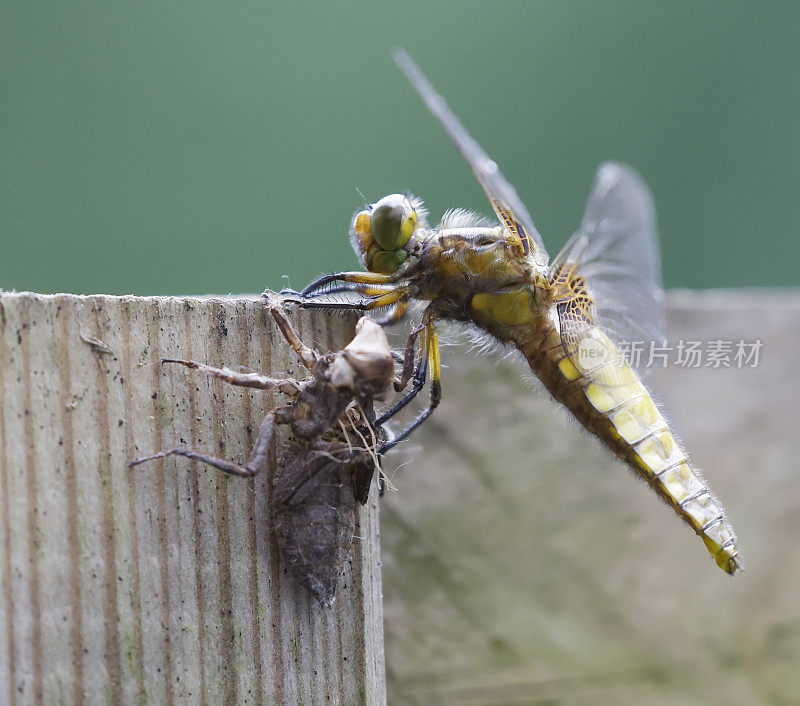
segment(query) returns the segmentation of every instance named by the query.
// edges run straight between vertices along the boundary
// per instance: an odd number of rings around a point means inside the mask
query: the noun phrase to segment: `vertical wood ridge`
[[[42,651],[42,636],[39,569],[39,553],[42,549],[38,526],[37,509],[38,492],[35,435],[32,413],[32,375],[30,353],[30,340],[33,317],[21,326],[22,375],[24,399],[23,403],[25,450],[26,494],[28,529],[29,574],[30,578],[31,632],[30,638],[32,653],[33,698],[38,702],[42,702],[43,692]],[[28,312],[34,304],[29,303]]]
[[[166,689],[166,701],[170,706],[174,701],[174,693],[172,669],[172,640],[170,614],[169,566],[167,546],[166,495],[164,462],[160,460],[156,465],[160,467],[156,476],[157,500],[157,520],[159,571],[159,591],[161,624],[163,632],[164,650],[163,678]],[[153,402],[152,406],[155,450],[164,448],[164,433],[159,399],[163,394],[161,383],[161,360],[159,315],[163,312],[163,304],[147,315],[149,355],[149,363],[151,370],[152,396]]]
[[[1,518],[3,529],[3,582],[6,638],[5,650],[7,661],[7,695],[9,706],[16,706],[16,669],[15,644],[16,640],[14,618],[15,609],[12,587],[11,535],[10,518],[7,447],[5,408],[6,402],[5,369],[7,364],[5,339],[7,322],[4,308],[0,304],[0,493],[2,493]]]
[[[258,604],[259,587],[258,564],[254,561],[250,563],[249,582],[249,591],[253,599],[251,603],[251,646],[253,663],[254,703],[259,706],[264,702],[261,688],[262,678],[261,649]],[[241,363],[245,370],[252,370],[250,359],[250,345],[252,330],[250,323],[251,315],[246,302],[238,302],[236,308],[237,328],[240,337]],[[258,550],[255,525],[256,509],[255,495],[256,491],[256,478],[248,479],[247,499],[248,529],[248,550],[251,556],[255,556]],[[251,414],[252,404],[248,397],[243,397],[242,418],[246,432],[245,436],[247,450],[251,448],[254,438],[254,421]]]
[[[221,621],[221,642],[219,646],[223,663],[222,667],[225,683],[225,703],[236,703],[235,666],[233,645],[234,633],[232,620],[230,536],[228,522],[228,476],[220,473],[215,477],[217,510],[217,526],[219,561],[219,594]],[[218,381],[212,381],[213,389],[212,396],[216,401],[212,415],[213,433],[211,449],[214,456],[226,457],[225,425],[226,404],[224,391]],[[220,367],[227,364],[223,359],[220,337],[228,335],[227,316],[224,305],[216,302],[213,311],[213,321],[210,342],[211,364]]]
[[[109,370],[102,355],[97,358],[96,372],[97,406],[95,413],[96,424],[95,437],[97,441],[100,482],[102,495],[101,512],[102,551],[105,570],[105,579],[103,583],[103,597],[106,639],[105,653],[109,677],[109,692],[111,703],[119,703],[121,699],[121,671],[119,634],[119,619],[117,589],[118,585],[116,554],[116,541],[114,525],[115,511],[110,467],[111,461],[109,415]],[[99,320],[101,313],[99,302],[94,302],[96,316]]]
[[[69,580],[70,639],[73,670],[73,697],[76,703],[82,698],[83,690],[82,613],[80,586],[79,561],[78,520],[79,506],[77,484],[77,471],[75,461],[74,446],[75,440],[72,414],[66,412],[71,402],[72,389],[70,369],[70,352],[67,347],[60,359],[60,400],[61,408],[66,411],[61,415],[61,431],[64,456],[66,500],[66,531],[69,550]],[[61,336],[66,339],[69,335],[71,318],[69,305],[59,306]]]
[[[199,500],[200,491],[198,475],[199,471],[197,462],[191,461],[187,470],[194,507],[192,515],[192,524],[195,556],[194,571],[194,588],[198,611],[198,625],[202,626],[205,622],[201,564],[199,555],[201,530],[200,525]],[[200,685],[200,700],[201,706],[207,705],[206,682],[205,650],[203,641],[198,635],[198,648],[199,656],[198,665]],[[184,339],[185,343],[186,359],[195,360],[193,349],[192,338],[192,325],[191,308],[184,304],[183,309]],[[190,382],[188,386],[188,412],[190,420],[195,420],[197,416],[195,385]],[[197,448],[197,436],[195,424],[190,422],[187,442],[193,448]]]
[[[135,473],[129,469],[125,474],[129,500],[127,508],[127,521],[130,528],[131,583],[131,598],[133,618],[133,643],[127,651],[128,666],[134,676],[138,703],[142,706],[146,703],[147,693],[144,680],[142,626],[141,614],[142,610],[139,563],[139,538],[136,505],[136,492]],[[123,324],[121,328],[122,358],[121,384],[123,388],[123,408],[125,417],[123,421],[125,449],[131,452],[135,447],[133,436],[133,427],[130,421],[133,415],[132,380],[133,376],[131,335],[132,305],[130,300],[126,300],[122,305],[120,318]]]

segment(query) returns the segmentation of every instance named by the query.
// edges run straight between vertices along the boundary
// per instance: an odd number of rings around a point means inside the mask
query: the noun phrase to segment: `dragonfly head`
[[[391,274],[397,271],[406,259],[408,254],[405,248],[417,226],[418,218],[417,208],[408,197],[402,194],[390,194],[355,214],[351,226],[351,241],[355,251],[369,271],[385,274]]]

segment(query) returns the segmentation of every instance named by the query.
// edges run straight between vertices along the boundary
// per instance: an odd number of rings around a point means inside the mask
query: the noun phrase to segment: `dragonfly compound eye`
[[[404,247],[410,238],[416,226],[417,220],[417,213],[407,198],[401,194],[392,194],[381,199],[372,206],[370,220],[372,238],[384,251],[395,251]]]
[[[398,249],[393,251],[379,250],[373,254],[371,259],[368,254],[367,260],[370,271],[383,274],[392,274],[398,270],[407,257],[406,251],[402,249]]]

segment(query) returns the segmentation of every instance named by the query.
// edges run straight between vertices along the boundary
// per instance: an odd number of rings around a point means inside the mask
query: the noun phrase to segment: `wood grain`
[[[303,374],[255,298],[202,299],[53,295],[0,292],[0,690],[0,702],[13,703],[381,704],[385,701],[377,508],[374,497],[360,513],[354,552],[333,610],[324,610],[284,572],[269,532],[270,472],[248,481],[230,477],[175,457],[129,470],[128,460],[180,442],[239,461],[246,458],[257,424],[276,400],[262,393],[237,389],[159,362],[169,356],[272,373]],[[303,314],[292,317],[307,344],[337,348],[351,337],[353,319]]]

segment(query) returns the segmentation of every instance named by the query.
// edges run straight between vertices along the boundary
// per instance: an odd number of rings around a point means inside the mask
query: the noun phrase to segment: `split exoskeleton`
[[[285,339],[311,374],[304,379],[278,378],[214,367],[194,361],[169,359],[162,363],[179,364],[237,386],[283,393],[289,401],[267,413],[261,423],[250,455],[244,466],[182,445],[130,462],[131,467],[152,460],[175,455],[206,463],[229,474],[249,479],[266,468],[276,425],[288,425],[292,433],[281,447],[273,480],[272,515],[273,527],[281,553],[297,579],[326,606],[332,602],[337,579],[350,553],[356,516],[356,503],[366,503],[372,478],[387,438],[375,417],[374,402],[383,400],[407,384],[408,374],[395,376],[395,361],[386,336],[379,325],[366,317],[359,319],[353,340],[341,350],[322,354],[302,343],[276,297],[265,293],[263,300]]]

